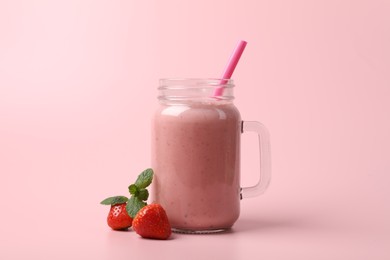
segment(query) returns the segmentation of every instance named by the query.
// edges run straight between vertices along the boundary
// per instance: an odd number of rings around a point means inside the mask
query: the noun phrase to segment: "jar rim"
[[[232,79],[214,78],[163,78],[159,79],[159,89],[172,88],[178,89],[192,87],[190,88],[218,87],[229,88],[233,88],[234,86],[234,80]]]
[[[158,90],[158,99],[162,102],[168,102],[180,104],[190,102],[201,102],[230,101],[234,99],[233,90],[234,92],[234,84],[232,79],[206,78],[168,78],[164,79],[160,79]]]

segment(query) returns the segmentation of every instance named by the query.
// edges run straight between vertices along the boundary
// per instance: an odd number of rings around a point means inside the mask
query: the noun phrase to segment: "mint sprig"
[[[148,200],[149,194],[148,190],[146,189],[151,183],[153,179],[153,174],[154,174],[152,169],[148,168],[149,169],[144,170],[138,177],[135,183],[130,185],[128,188],[131,195],[131,199],[128,199],[126,209],[130,217],[134,218],[140,209],[147,205],[146,201]]]
[[[148,168],[141,173],[137,178],[135,183],[131,184],[128,188],[129,192],[131,195],[130,199],[124,196],[116,196],[107,198],[100,203],[106,205],[114,205],[118,204],[127,203],[126,210],[130,217],[134,218],[140,209],[147,205],[146,202],[149,196],[149,192],[146,188],[152,183],[154,173],[152,169]]]

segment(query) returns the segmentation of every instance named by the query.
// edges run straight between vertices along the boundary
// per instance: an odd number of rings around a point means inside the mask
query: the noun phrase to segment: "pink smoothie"
[[[239,216],[240,188],[240,148],[241,120],[239,112],[231,102],[220,101],[208,102],[199,102],[182,105],[161,105],[154,116],[152,128],[152,164],[155,174],[153,182],[153,199],[164,207],[167,212],[172,227],[179,229],[192,230],[208,230],[230,228]]]

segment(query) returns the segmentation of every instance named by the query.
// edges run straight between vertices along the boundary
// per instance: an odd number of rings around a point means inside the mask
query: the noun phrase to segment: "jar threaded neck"
[[[232,101],[234,98],[233,92],[234,84],[233,80],[229,79],[219,79],[207,78],[203,79],[199,78],[195,78],[191,79],[161,79],[159,83],[158,92],[158,99],[162,102],[199,102],[228,101]],[[221,95],[215,96],[215,95],[216,90],[220,90]]]

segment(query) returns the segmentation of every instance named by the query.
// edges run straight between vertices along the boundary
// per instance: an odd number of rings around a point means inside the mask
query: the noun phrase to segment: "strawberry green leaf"
[[[100,204],[107,205],[113,205],[125,203],[128,201],[128,198],[124,196],[113,196],[115,197],[111,197],[107,198],[100,202]]]
[[[149,193],[147,189],[140,189],[138,194],[137,197],[142,200],[145,201],[148,199],[149,195]]]
[[[128,201],[126,206],[126,210],[129,216],[133,218],[135,217],[139,210],[145,206],[146,206],[146,203],[141,200],[137,197],[136,196],[132,196]]]
[[[149,169],[144,170],[138,177],[135,183],[136,186],[140,189],[146,188],[147,187],[151,184],[153,177],[153,171],[151,168],[147,168]]]

